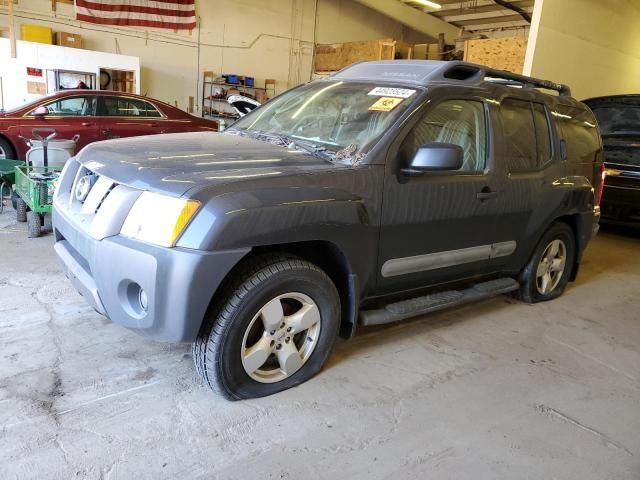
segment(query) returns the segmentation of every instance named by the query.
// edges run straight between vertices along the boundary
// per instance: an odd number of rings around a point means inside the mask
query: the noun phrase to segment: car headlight
[[[143,192],[135,202],[124,222],[120,232],[123,236],[166,247],[173,247],[188,224],[200,207],[200,202],[188,199],[181,199],[150,192]]]

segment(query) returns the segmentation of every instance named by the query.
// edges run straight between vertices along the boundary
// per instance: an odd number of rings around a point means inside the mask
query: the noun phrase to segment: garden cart
[[[57,133],[54,129],[46,128],[35,128],[32,132],[35,139],[42,143],[43,164],[36,166],[31,162],[15,167],[15,190],[18,196],[16,211],[18,221],[28,221],[28,238],[38,237],[43,230],[51,230],[51,223],[52,201],[55,184],[60,172],[48,166],[48,143],[56,137]],[[25,140],[31,148],[31,141]]]
[[[12,195],[12,187],[15,182],[15,166],[24,165],[24,162],[16,160],[4,159],[0,159],[0,213],[3,213],[4,203],[4,198]]]

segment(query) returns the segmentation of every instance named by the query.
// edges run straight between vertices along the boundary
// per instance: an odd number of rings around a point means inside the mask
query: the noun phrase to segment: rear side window
[[[400,150],[401,158],[407,165],[419,147],[431,143],[448,143],[458,145],[464,150],[463,165],[459,171],[468,172],[481,172],[485,169],[486,146],[486,137],[484,104],[478,101],[466,100],[448,100],[440,103],[426,113],[404,140]]]
[[[536,137],[538,166],[542,166],[551,160],[552,155],[551,144],[551,136],[548,117],[544,105],[537,103],[532,103]]]
[[[566,145],[566,158],[569,162],[576,163],[592,163],[596,161],[597,154],[600,149],[600,139],[595,120],[588,111],[573,108],[563,107],[559,107],[557,112],[553,112],[557,123],[560,125],[563,139]]]
[[[505,146],[508,165],[510,172],[524,172],[538,168],[538,156],[537,149],[536,132],[532,108],[530,102],[522,100],[507,98],[501,104],[501,111]]]
[[[162,116],[159,112],[151,103],[141,100],[124,97],[108,96],[104,96],[103,101],[104,115],[108,116],[131,117],[148,117],[158,118]]]

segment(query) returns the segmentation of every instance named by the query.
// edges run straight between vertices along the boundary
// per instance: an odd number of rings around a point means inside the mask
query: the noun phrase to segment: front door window
[[[446,143],[458,145],[463,149],[464,154],[461,172],[481,172],[485,169],[486,147],[485,116],[483,103],[477,101],[467,100],[448,100],[439,104],[429,111],[405,138],[401,148],[401,156],[406,166],[420,146],[431,143]]]

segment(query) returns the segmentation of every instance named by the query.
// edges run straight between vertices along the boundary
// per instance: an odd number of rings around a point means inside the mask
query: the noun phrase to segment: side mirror
[[[49,109],[45,106],[38,106],[31,114],[35,117],[43,117],[49,114]]]
[[[413,176],[432,171],[453,171],[458,170],[462,167],[464,154],[462,149],[459,145],[444,143],[431,143],[419,147],[411,161],[409,167],[401,170],[407,175]]]

